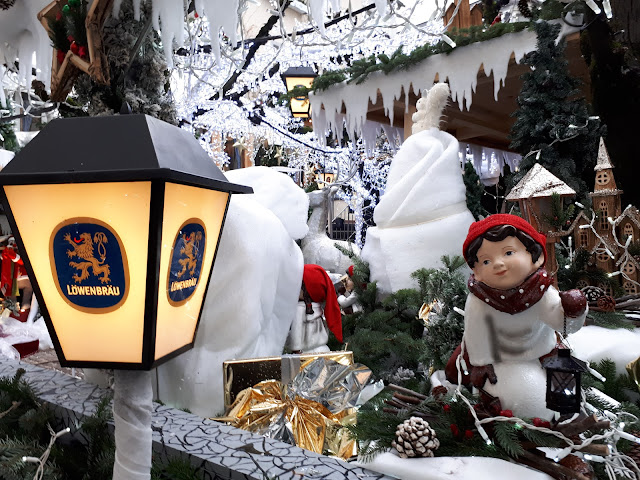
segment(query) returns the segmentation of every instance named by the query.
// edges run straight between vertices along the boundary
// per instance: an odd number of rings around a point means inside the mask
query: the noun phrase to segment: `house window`
[[[625,239],[631,236],[632,238],[633,236],[633,228],[630,222],[626,222],[623,228],[623,235]]]
[[[589,285],[587,281],[585,279],[581,279],[576,282],[576,288],[581,289],[582,289],[588,286]]]
[[[606,171],[599,171],[596,175],[596,176],[595,180],[597,185],[603,186],[609,183],[610,177],[609,173]]]
[[[601,253],[598,253],[596,256],[597,260],[602,263],[607,263],[609,259],[609,255],[605,252]]]
[[[608,217],[608,206],[606,201],[601,201],[599,205],[600,215],[600,226],[601,230],[608,230],[609,228]]]
[[[623,273],[630,275],[634,274],[636,272],[636,268],[634,264],[631,262],[627,262],[623,267]]]
[[[579,232],[579,246],[582,247],[586,248],[588,243],[588,234],[586,230],[587,229],[581,229]]]
[[[626,294],[637,294],[637,287],[635,283],[631,281],[625,281],[623,284],[623,288]]]
[[[611,296],[612,292],[612,289],[610,285],[603,283],[601,283],[597,286],[603,290],[605,295],[610,296]]]

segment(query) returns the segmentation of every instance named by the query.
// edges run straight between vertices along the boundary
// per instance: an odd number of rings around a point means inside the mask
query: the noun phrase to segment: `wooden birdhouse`
[[[522,215],[537,231],[547,235],[547,247],[548,256],[545,261],[545,268],[550,272],[557,272],[557,263],[555,257],[555,244],[558,238],[567,235],[570,231],[560,231],[549,224],[545,219],[552,215],[552,195],[556,194],[563,198],[575,196],[576,192],[538,163],[534,166],[511,191],[506,198],[507,201],[517,201]],[[553,282],[557,282],[555,275]]]
[[[109,66],[103,47],[102,28],[112,8],[114,0],[94,0],[87,11],[85,23],[86,35],[86,46],[81,42],[70,41],[69,47],[65,50],[60,50],[54,47],[51,74],[51,101],[64,101],[71,90],[76,79],[82,72],[89,74],[96,83],[109,85],[110,81]],[[64,24],[64,17],[69,14],[70,9],[82,8],[84,0],[54,0],[38,13],[37,17],[51,38],[55,37],[53,30],[56,23]]]

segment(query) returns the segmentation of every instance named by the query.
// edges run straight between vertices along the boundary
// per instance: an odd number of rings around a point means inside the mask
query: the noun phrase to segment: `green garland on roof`
[[[325,90],[335,84],[342,82],[362,84],[370,74],[380,71],[386,74],[399,70],[406,70],[423,61],[430,56],[443,53],[449,54],[453,49],[443,41],[433,44],[426,44],[413,50],[412,52],[407,54],[402,52],[402,45],[390,56],[385,54],[373,55],[353,62],[350,67],[325,73],[319,76],[314,80],[311,90],[315,92]],[[458,48],[478,42],[486,41],[507,34],[521,31],[531,26],[531,22],[518,22],[514,23],[497,23],[490,27],[482,26],[473,26],[467,29],[454,30],[447,34],[456,44]]]

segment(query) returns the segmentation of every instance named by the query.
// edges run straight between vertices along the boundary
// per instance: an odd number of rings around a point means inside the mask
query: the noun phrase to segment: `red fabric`
[[[343,342],[342,329],[342,321],[340,309],[333,284],[327,273],[321,266],[313,264],[304,264],[303,279],[304,285],[312,300],[317,303],[325,302],[324,311],[324,315],[327,322],[327,326],[340,342]]]
[[[7,246],[2,252],[1,258],[2,260],[2,265],[0,273],[0,290],[4,296],[12,296],[12,291],[13,283],[20,274],[21,267],[23,263],[20,257],[17,253],[11,246]],[[15,263],[15,267],[12,272],[12,267]]]
[[[351,277],[352,277],[354,272],[354,267],[352,264],[351,267],[350,265],[346,271],[346,273]]]
[[[468,260],[467,255],[467,248],[472,241],[492,228],[501,225],[510,225],[526,233],[542,246],[545,262],[547,258],[546,243],[546,236],[538,232],[524,219],[515,215],[507,214],[495,214],[489,216],[482,220],[475,222],[470,225],[467,237],[463,245],[463,253],[465,260]]]

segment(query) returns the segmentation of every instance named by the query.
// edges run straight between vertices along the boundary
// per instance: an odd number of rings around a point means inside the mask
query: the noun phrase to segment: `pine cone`
[[[440,447],[440,443],[435,432],[424,419],[417,417],[412,417],[398,426],[396,432],[396,440],[392,441],[392,446],[397,450],[402,458],[419,457],[434,457],[433,452]]]
[[[611,312],[615,311],[615,307],[616,303],[614,298],[610,296],[604,296],[600,297],[597,301],[597,306],[606,312]]]
[[[594,286],[588,286],[581,289],[587,298],[588,302],[594,302],[596,301],[605,294],[604,290],[598,287]]]
[[[532,17],[532,13],[529,6],[528,1],[529,0],[519,0],[518,3],[518,8],[520,12],[523,16],[527,18],[531,18]]]
[[[441,385],[434,387],[431,392],[431,394],[434,398],[438,399],[439,397],[444,396],[448,394],[448,392],[447,388]]]
[[[578,473],[588,478],[594,478],[594,471],[591,465],[575,455],[571,454],[565,457],[559,461],[559,464],[570,469],[574,472]]]

